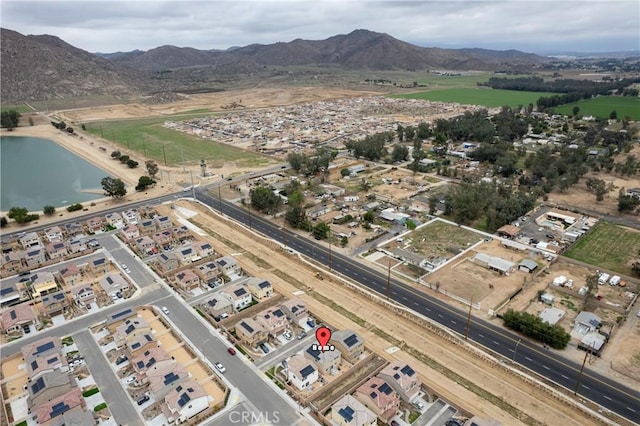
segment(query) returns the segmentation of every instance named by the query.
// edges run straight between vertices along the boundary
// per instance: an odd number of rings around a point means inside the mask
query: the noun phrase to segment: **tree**
[[[609,116],[609,119],[613,120],[617,120],[617,114],[616,110],[612,110]]]
[[[299,173],[302,169],[306,163],[307,160],[306,155],[298,153],[290,153],[287,157],[287,161],[288,161],[292,169],[297,173]]]
[[[127,155],[122,155],[119,157],[119,161],[123,164],[126,164],[130,159],[131,158]]]
[[[148,174],[151,179],[155,179],[155,177],[159,171],[159,167],[157,163],[153,160],[149,160],[145,162],[146,169]]]
[[[363,216],[363,221],[367,222],[368,223],[372,223],[374,219],[374,214],[372,210],[368,210]]]
[[[29,117],[28,120],[29,126],[34,126],[34,121],[32,117]]]
[[[73,134],[74,133],[74,129],[71,127],[67,127],[66,130],[69,134]]]
[[[574,117],[577,116],[580,110],[580,107],[576,105],[572,109],[572,113]]]
[[[71,212],[83,210],[83,206],[81,203],[77,203],[68,206],[67,209],[68,212]]]
[[[325,239],[329,236],[330,230],[330,226],[323,222],[318,224],[314,227],[312,232],[315,239]]]
[[[86,131],[86,126],[83,122],[81,125],[81,129],[84,131]]]
[[[21,114],[15,110],[9,110],[7,111],[3,111],[0,115],[0,126],[9,130],[11,130],[19,125]]]
[[[618,204],[618,211],[622,213],[623,212],[632,212],[636,207],[640,205],[640,199],[635,198],[629,195],[626,195],[624,188],[619,191]]]
[[[605,181],[601,179],[595,178],[588,178],[586,183],[587,187],[590,191],[595,193],[597,201],[602,201],[605,195],[609,192],[609,188],[607,186]]]
[[[22,207],[11,207],[7,215],[10,218],[14,219],[18,223],[26,223],[38,219],[40,215],[34,214],[30,214],[26,208]]]
[[[55,214],[56,210],[54,206],[46,205],[48,206],[44,206],[43,210],[44,214],[48,216],[52,216]]]
[[[342,168],[340,172],[342,177],[345,177],[350,175],[350,172],[348,168]]]
[[[391,155],[393,163],[394,162],[399,162],[407,160],[409,154],[409,150],[408,147],[400,145],[401,144],[396,144],[393,149]]]
[[[417,226],[415,222],[413,220],[409,219],[405,222],[406,227],[410,230],[415,230],[416,226]]]
[[[404,127],[400,124],[398,124],[396,130],[398,139],[401,143],[404,139]]]
[[[139,164],[138,162],[132,159],[128,159],[126,163],[129,168],[136,168]]]
[[[105,195],[116,198],[120,198],[125,196],[127,192],[124,182],[118,178],[106,177],[101,180],[101,184],[104,191]]]
[[[251,189],[250,194],[251,205],[257,210],[269,214],[275,214],[278,210],[282,203],[282,199],[269,188],[265,186],[259,186]]]
[[[118,150],[111,152],[111,158],[118,160],[122,155],[120,151]]]
[[[0,227],[4,228],[5,227],[8,225],[8,220],[5,216],[1,216],[3,217],[0,217]]]
[[[141,191],[145,190],[148,186],[152,186],[157,182],[151,178],[147,176],[141,176],[139,179],[138,183],[135,188],[136,191]]]

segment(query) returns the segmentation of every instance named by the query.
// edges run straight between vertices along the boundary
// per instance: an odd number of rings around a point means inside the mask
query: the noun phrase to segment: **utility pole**
[[[164,162],[165,167],[167,167],[167,162],[165,149],[165,145],[163,143],[162,147]]]
[[[574,395],[577,395],[578,390],[580,385],[583,372],[587,358],[589,354],[589,350],[585,351],[585,355],[577,380],[576,386],[574,391]]]
[[[466,340],[468,340],[470,328],[471,315],[472,309],[472,301],[470,301],[469,304],[469,308],[466,326],[465,339]]]
[[[249,227],[251,231],[252,228],[251,211],[251,206],[250,201],[248,204],[247,202],[248,219]]]
[[[514,363],[516,359],[517,351],[518,347],[522,340],[521,337],[516,344],[515,347],[513,359],[513,361]]]
[[[328,257],[329,262],[329,266],[330,272],[332,269],[332,259],[331,242],[331,232],[329,229],[329,259]]]
[[[222,215],[222,206],[221,189],[221,185],[223,184],[219,184],[218,187],[219,206],[219,210]]]
[[[196,199],[196,196],[194,183],[193,176],[193,171],[190,171],[191,178],[191,182],[192,196],[195,202]]]
[[[389,257],[388,262],[387,281],[386,291],[386,295],[387,299],[390,299],[390,280],[391,264],[391,260]]]

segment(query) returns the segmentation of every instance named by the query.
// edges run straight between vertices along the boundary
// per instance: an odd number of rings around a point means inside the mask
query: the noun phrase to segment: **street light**
[[[515,362],[518,347],[522,340],[523,339],[519,339],[515,346],[514,354],[513,358],[513,362]]]

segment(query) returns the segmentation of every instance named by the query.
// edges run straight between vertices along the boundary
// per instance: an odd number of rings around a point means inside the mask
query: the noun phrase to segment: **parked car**
[[[420,410],[422,410],[424,409],[424,405],[423,403],[419,401],[415,401],[414,403],[413,401],[413,405]]]
[[[119,365],[127,361],[128,359],[129,358],[125,355],[123,355],[116,359],[115,365]]]
[[[224,374],[226,372],[226,368],[224,367],[222,363],[218,362],[217,361],[214,365],[215,367],[219,372]]]
[[[136,377],[134,376],[130,376],[132,377],[128,377],[125,381],[125,382],[127,385],[132,383],[136,381]]]
[[[146,402],[149,401],[150,397],[149,395],[144,395],[137,399],[137,405],[141,406],[142,405]]]
[[[300,340],[307,336],[307,333],[303,331],[304,332],[299,333],[297,337],[298,340]]]
[[[263,343],[259,345],[261,350],[266,354],[269,353],[269,348]]]
[[[230,347],[229,346],[228,350],[227,350],[230,355],[234,355],[236,354],[236,350],[234,348]]]
[[[170,311],[169,310],[166,306],[163,306],[161,309],[164,314],[169,315]]]
[[[463,423],[455,419],[449,419],[445,424],[445,426],[463,426]]]

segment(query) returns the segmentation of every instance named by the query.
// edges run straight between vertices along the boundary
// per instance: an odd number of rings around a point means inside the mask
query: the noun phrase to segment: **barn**
[[[523,259],[519,264],[519,270],[525,272],[531,273],[536,269],[537,269],[538,265],[536,262],[530,259]]]
[[[477,253],[472,260],[475,263],[487,268],[498,272],[505,275],[515,270],[515,264],[507,260],[501,258],[488,255],[484,253]]]

